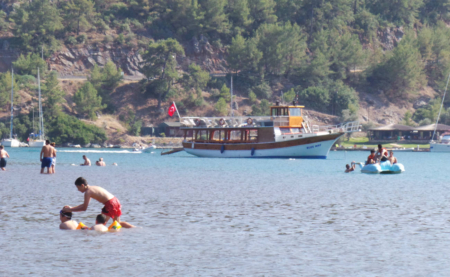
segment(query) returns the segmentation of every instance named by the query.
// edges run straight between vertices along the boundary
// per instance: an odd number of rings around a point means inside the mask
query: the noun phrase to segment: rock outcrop
[[[142,57],[137,50],[122,48],[115,48],[108,45],[97,47],[89,45],[81,47],[65,47],[61,50],[53,55],[48,61],[49,69],[58,71],[60,76],[79,76],[86,75],[89,70],[95,65],[104,66],[109,61],[113,61],[117,66],[121,68],[126,75],[140,77],[144,76],[139,71],[139,65],[142,61]]]

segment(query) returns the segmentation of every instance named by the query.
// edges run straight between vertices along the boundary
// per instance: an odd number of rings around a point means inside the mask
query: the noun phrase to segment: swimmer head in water
[[[72,212],[64,212],[62,209],[60,212],[60,217],[62,222],[67,221],[67,220],[71,220],[72,216]],[[65,220],[63,221],[63,219],[67,219]]]

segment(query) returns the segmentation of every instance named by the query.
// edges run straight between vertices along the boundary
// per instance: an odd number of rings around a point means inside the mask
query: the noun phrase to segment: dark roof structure
[[[368,130],[373,131],[396,131],[394,130],[401,131],[411,131],[415,130],[414,127],[404,125],[396,124],[391,124],[387,125],[378,127],[371,128]]]

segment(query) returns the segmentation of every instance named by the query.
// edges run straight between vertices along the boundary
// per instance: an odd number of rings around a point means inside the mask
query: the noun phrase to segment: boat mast
[[[13,67],[12,69],[12,83],[11,100],[11,114],[10,131],[10,139],[12,139],[13,135],[13,100],[14,84],[14,76]]]
[[[234,115],[233,106],[233,79],[231,74],[231,90],[230,88],[231,98],[230,104],[231,112],[231,117],[235,116]]]
[[[44,137],[45,139],[44,129],[43,118],[42,109],[41,94],[40,81],[40,77],[39,66],[38,69],[38,88],[39,106],[39,130],[40,128],[39,137],[41,141]]]
[[[434,136],[436,132],[438,124],[440,117],[441,112],[444,102],[450,78],[450,72],[449,74],[445,90],[442,100],[440,108],[436,122],[434,132],[433,130],[433,134],[431,140],[432,141],[434,140]]]

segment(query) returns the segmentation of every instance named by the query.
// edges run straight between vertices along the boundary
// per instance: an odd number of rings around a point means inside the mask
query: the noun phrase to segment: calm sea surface
[[[363,161],[369,154],[364,152],[331,152],[327,160],[239,159],[215,159],[197,158],[184,153],[162,156],[157,149],[154,154],[134,153],[125,150],[105,151],[59,149],[55,175],[39,175],[39,149],[7,149],[10,155],[6,172],[0,172],[0,276],[18,276],[22,275],[55,276],[89,275],[102,276],[391,276],[450,276],[450,154],[428,153],[397,153],[398,160],[405,165],[406,172],[399,175],[366,175],[359,172],[344,174],[344,165],[352,160]],[[92,231],[59,231],[59,211],[65,205],[77,205],[82,203],[83,195],[75,189],[74,180],[81,175],[91,184],[104,187],[119,199],[123,208],[122,219],[139,227],[114,233],[99,234]],[[91,226],[103,206],[93,199],[87,211],[74,214],[74,219]],[[83,167],[71,165],[83,163],[82,154],[87,155],[93,163],[102,156],[108,167]]]

